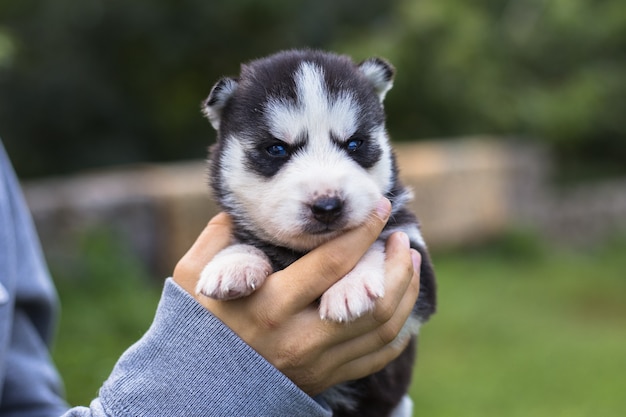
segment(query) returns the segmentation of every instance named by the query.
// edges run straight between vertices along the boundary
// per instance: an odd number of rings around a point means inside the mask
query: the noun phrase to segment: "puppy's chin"
[[[347,216],[342,217],[328,224],[317,221],[312,218],[300,219],[293,222],[280,223],[280,225],[265,223],[262,229],[265,239],[275,245],[289,248],[299,252],[307,252],[319,246],[364,223],[368,219],[361,216],[356,216],[351,218]]]
[[[346,232],[349,229],[341,229],[339,230],[334,230],[322,231],[314,233],[310,233],[303,231],[297,234],[283,234],[279,236],[274,236],[271,243],[281,246],[289,248],[299,252],[307,252]]]

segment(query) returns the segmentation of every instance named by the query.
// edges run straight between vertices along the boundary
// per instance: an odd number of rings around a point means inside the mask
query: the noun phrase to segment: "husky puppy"
[[[217,131],[218,140],[211,153],[210,180],[214,195],[224,210],[232,216],[236,243],[216,255],[203,271],[197,286],[197,292],[218,299],[231,299],[248,295],[261,285],[270,273],[284,268],[312,249],[344,232],[365,222],[382,195],[392,202],[391,217],[379,239],[366,253],[353,270],[325,292],[318,303],[321,318],[341,322],[348,322],[372,310],[376,299],[384,296],[384,241],[394,231],[406,231],[413,247],[422,254],[420,295],[413,312],[403,331],[414,339],[402,355],[379,373],[332,388],[321,396],[334,411],[334,416],[402,416],[414,360],[416,337],[419,327],[435,310],[435,280],[430,260],[416,218],[404,207],[412,195],[398,180],[395,158],[388,140],[382,101],[392,85],[395,69],[383,59],[373,58],[356,65],[349,57],[312,50],[293,50],[280,53],[242,65],[239,78],[223,78],[216,83],[203,105],[203,111]]]

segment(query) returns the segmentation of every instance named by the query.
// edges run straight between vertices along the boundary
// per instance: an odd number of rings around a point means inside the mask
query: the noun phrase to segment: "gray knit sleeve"
[[[101,389],[99,398],[93,401],[89,408],[83,407],[70,410],[65,416],[216,416],[233,417],[242,416],[310,417],[331,415],[330,411],[313,400],[239,338],[226,326],[206,310],[172,280],[168,278],[153,324],[144,336],[123,354],[110,376]]]

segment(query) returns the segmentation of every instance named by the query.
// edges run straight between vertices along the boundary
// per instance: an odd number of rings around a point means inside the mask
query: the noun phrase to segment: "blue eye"
[[[346,148],[348,152],[352,152],[356,151],[362,144],[363,142],[363,140],[355,139],[351,139],[353,140],[349,140],[346,145]]]
[[[266,150],[270,156],[277,157],[283,157],[288,155],[288,152],[286,146],[278,144],[274,144],[266,148]]]

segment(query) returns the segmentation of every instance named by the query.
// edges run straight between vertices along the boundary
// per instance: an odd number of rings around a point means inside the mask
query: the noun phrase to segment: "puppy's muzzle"
[[[344,203],[339,197],[321,197],[310,203],[310,208],[314,218],[318,221],[324,224],[329,225],[336,221],[342,214]]]

